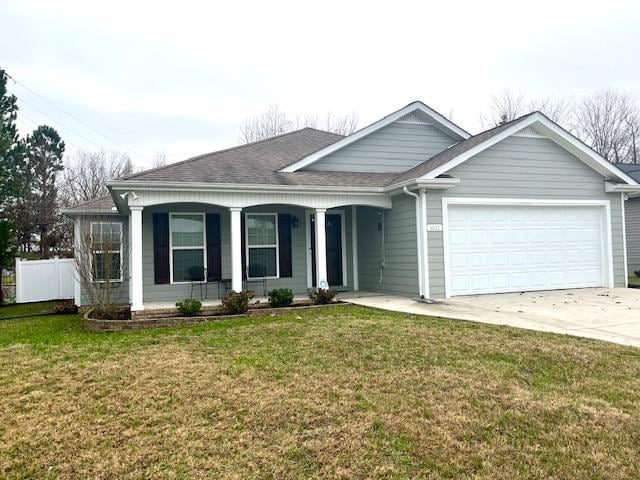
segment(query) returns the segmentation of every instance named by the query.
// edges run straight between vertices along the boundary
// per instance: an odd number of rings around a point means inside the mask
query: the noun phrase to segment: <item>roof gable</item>
[[[280,172],[295,172],[314,163],[330,154],[335,152],[395,122],[404,123],[411,123],[425,125],[432,125],[443,131],[456,140],[461,140],[469,138],[470,134],[437,112],[421,102],[416,101],[370,125],[320,150],[309,155],[302,159],[283,168]]]
[[[550,139],[575,156],[606,178],[614,178],[627,184],[636,185],[636,181],[571,134],[539,112],[534,112],[513,121],[486,131],[467,139],[436,155],[411,171],[407,172],[405,176],[416,178],[420,180],[429,180],[444,174],[456,166],[508,137],[513,135],[543,137]]]

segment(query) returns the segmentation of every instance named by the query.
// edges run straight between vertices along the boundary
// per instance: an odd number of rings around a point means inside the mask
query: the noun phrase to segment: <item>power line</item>
[[[37,122],[30,118],[22,112],[18,115],[17,120],[26,126],[30,128],[36,128],[39,126]],[[84,148],[68,140],[64,140],[65,144],[69,144],[79,150],[84,150]]]
[[[27,90],[44,101],[50,105],[68,116],[96,133],[101,136],[134,154],[134,155],[142,157],[143,156],[136,152],[132,149],[126,146],[114,139],[102,133],[85,122],[80,119],[76,116],[59,107],[44,97],[22,83],[18,81],[5,71],[5,74],[16,84]]]
[[[23,103],[41,114],[62,127],[62,128],[67,130],[82,139],[94,145],[99,148],[102,148],[102,146],[84,136],[83,135],[68,127],[41,110],[27,102],[22,98],[18,98],[18,101]]]

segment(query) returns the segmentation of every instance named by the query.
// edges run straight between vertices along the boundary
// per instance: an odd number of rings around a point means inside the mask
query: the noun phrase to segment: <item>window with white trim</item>
[[[170,218],[171,266],[172,283],[187,282],[203,278],[206,264],[205,237],[205,216],[201,213],[171,213]]]
[[[91,247],[92,277],[94,282],[118,282],[122,281],[122,222],[91,222]]]
[[[278,253],[278,229],[277,214],[269,213],[252,213],[246,215],[246,242],[247,278],[258,278],[271,277],[275,278],[279,276]]]

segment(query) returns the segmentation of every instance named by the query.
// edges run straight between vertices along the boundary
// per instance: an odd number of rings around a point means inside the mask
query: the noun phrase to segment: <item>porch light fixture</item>
[[[291,220],[291,224],[293,228],[298,228],[299,224],[299,220],[298,220],[297,216],[292,216]]]

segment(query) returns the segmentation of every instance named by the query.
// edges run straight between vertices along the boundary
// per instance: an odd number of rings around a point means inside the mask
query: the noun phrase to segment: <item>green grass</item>
[[[20,316],[35,315],[49,311],[55,307],[60,302],[54,301],[49,301],[45,302],[41,302],[20,304],[13,304],[0,306],[0,319]]]
[[[362,478],[507,479],[640,478],[640,350],[589,340],[487,325],[389,313],[359,307],[337,306],[324,309],[299,310],[279,315],[228,320],[195,326],[110,334],[85,334],[80,315],[57,315],[0,321],[0,478]]]
[[[628,278],[628,282],[629,284],[640,285],[640,277],[635,276],[631,276],[629,277]]]

